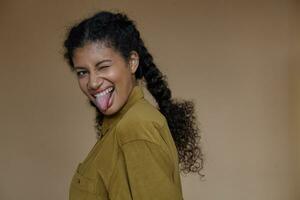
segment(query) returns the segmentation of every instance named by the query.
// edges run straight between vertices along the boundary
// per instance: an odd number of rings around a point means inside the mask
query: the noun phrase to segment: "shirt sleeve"
[[[122,183],[119,182],[119,186],[123,185],[123,188],[128,188],[128,190],[118,189],[119,194],[112,195],[115,196],[114,200],[123,200],[127,199],[140,200],[170,200],[168,199],[177,200],[182,199],[181,192],[181,185],[175,184],[174,179],[174,165],[165,151],[158,145],[154,143],[148,141],[138,140],[139,141],[134,141],[124,144],[121,148],[122,151],[120,156],[125,167],[123,178],[119,179]],[[131,194],[121,194],[125,191],[129,192]],[[120,176],[121,172],[118,172]]]

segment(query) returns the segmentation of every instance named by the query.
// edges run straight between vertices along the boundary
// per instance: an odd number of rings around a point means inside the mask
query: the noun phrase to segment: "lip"
[[[109,86],[105,88],[100,90],[101,89],[94,91],[90,92],[91,96],[92,95],[95,99],[97,94],[102,92],[111,87],[113,87],[114,90],[114,86]]]

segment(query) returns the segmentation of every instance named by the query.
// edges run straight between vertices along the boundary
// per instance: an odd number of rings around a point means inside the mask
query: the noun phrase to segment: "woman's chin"
[[[100,112],[104,115],[109,116],[114,114],[117,112],[112,108],[111,107],[105,110],[102,110],[98,108]]]

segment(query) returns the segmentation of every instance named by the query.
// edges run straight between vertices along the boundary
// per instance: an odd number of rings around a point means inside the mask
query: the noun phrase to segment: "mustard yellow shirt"
[[[71,182],[69,200],[139,200],[179,200],[183,199],[179,171],[177,151],[165,118],[161,113],[144,98],[143,91],[141,86],[135,86],[132,91],[126,103],[118,113],[112,116],[105,116],[102,128],[103,137],[97,142],[83,162],[79,164]]]

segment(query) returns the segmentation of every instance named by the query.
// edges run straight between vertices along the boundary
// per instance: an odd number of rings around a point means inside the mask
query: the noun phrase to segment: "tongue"
[[[108,107],[109,100],[111,95],[111,93],[108,93],[108,94],[101,96],[97,96],[96,99],[97,104],[98,108],[102,111],[106,111]]]

